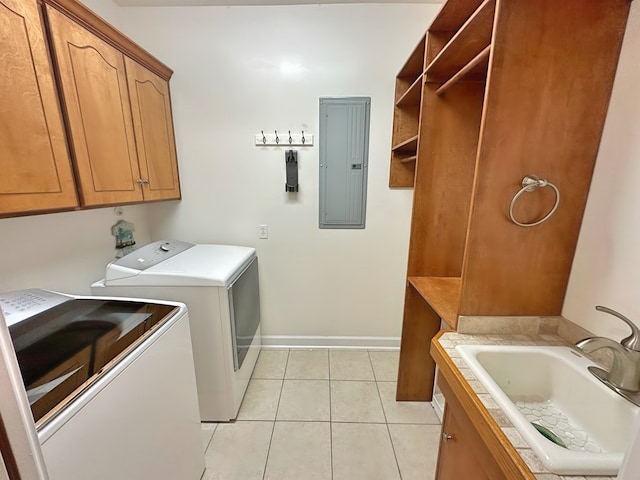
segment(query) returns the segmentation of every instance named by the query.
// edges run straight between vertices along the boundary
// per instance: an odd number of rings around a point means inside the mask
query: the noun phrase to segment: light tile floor
[[[440,430],[439,421],[429,402],[395,402],[395,382],[398,365],[398,352],[312,349],[308,350],[265,350],[261,352],[236,422],[219,424],[203,424],[202,433],[207,467],[202,480],[431,480],[434,476]]]

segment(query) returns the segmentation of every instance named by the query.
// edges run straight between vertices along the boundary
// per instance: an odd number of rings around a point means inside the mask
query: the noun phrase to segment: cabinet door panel
[[[485,480],[491,480],[482,467],[476,456],[477,454],[471,443],[469,437],[464,434],[469,427],[462,424],[453,412],[451,408],[447,404],[442,430],[442,434],[436,477],[437,480],[460,480],[464,479]]]
[[[137,181],[140,177],[138,167],[126,79],[124,56],[117,50],[48,5],[47,13],[51,29],[56,58],[58,62],[73,149],[78,173],[83,205],[94,205],[142,201],[142,191]]]
[[[127,75],[141,176],[149,181],[143,186],[144,200],[176,199],[180,198],[180,189],[168,82],[148,70],[133,60],[125,58]]]
[[[64,208],[77,206],[77,198],[61,114],[53,81],[51,64],[47,53],[40,13],[36,1],[14,0],[0,0],[0,82],[4,90],[0,103],[0,170],[2,177],[0,184],[0,214]]]

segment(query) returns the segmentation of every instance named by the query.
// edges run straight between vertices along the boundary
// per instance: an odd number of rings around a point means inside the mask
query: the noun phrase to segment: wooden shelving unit
[[[390,187],[412,187],[414,183],[415,165],[417,157],[417,149],[423,80],[423,75],[425,58],[426,36],[423,36],[396,77],[394,116],[389,184]]]
[[[404,165],[403,186],[414,185],[414,193],[397,394],[397,400],[431,400],[435,365],[429,355],[430,341],[444,322],[448,328],[457,328],[458,316],[543,316],[560,314],[613,83],[630,4],[629,0],[603,0],[599,2],[542,0],[448,0],[397,78],[390,185],[398,187],[396,170]],[[550,219],[537,227],[523,228],[509,221],[509,205],[524,176],[532,174],[550,180],[561,190],[561,205]],[[549,209],[549,189],[544,188],[520,200],[517,217],[527,222],[541,218]],[[417,66],[422,55],[425,68],[419,73]],[[418,78],[422,86],[418,97],[416,83]]]

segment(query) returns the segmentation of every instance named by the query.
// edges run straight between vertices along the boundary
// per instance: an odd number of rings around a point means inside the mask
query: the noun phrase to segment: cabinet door
[[[168,82],[126,56],[125,62],[132,112],[134,129],[141,176],[143,180],[143,192],[145,200],[180,199],[180,189]]]
[[[477,457],[477,453],[474,448],[470,438],[465,431],[469,429],[470,425],[464,425],[457,417],[448,404],[446,405],[445,411],[436,475],[436,480],[459,480],[463,479],[486,480],[491,480],[482,467]]]
[[[3,91],[0,102],[0,170],[2,180],[0,184],[0,214],[67,208],[77,206],[77,198],[61,114],[54,85],[51,65],[47,52],[40,13],[36,0],[0,0],[0,83]]]
[[[123,54],[47,4],[46,9],[58,66],[79,181],[83,205],[99,205],[140,201],[143,199],[134,138]]]

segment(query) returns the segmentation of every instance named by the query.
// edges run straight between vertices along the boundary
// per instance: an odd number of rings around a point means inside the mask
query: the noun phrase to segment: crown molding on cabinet
[[[104,41],[108,43],[156,74],[165,80],[169,81],[174,71],[158,60],[145,50],[135,43],[128,37],[108,23],[85,6],[75,0],[38,0],[41,3],[50,5],[90,31]]]

